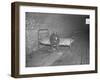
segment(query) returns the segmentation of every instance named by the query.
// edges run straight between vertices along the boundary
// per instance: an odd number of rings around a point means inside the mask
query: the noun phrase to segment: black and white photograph
[[[92,6],[66,5],[49,4],[35,3],[19,2],[16,2],[12,3],[12,57],[11,55],[12,61],[12,76],[15,77],[31,77],[48,76],[76,74],[91,73],[97,73],[97,7]]]
[[[88,15],[83,15],[65,14],[58,14],[46,13],[42,13],[26,12],[25,15],[25,31],[26,37],[25,35],[26,51],[26,67],[35,67],[46,66],[50,66],[73,65],[78,65],[89,64],[89,56],[90,52],[89,45],[90,42],[89,41],[90,37],[89,39],[90,24],[89,19],[90,21],[90,16]]]

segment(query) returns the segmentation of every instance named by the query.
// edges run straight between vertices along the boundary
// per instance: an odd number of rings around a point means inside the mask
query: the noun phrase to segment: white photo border
[[[20,38],[19,43],[20,41],[19,46],[20,50],[19,51],[19,70],[20,68],[19,72],[20,76],[22,74],[35,74],[50,73],[65,72],[71,72],[80,71],[84,71],[95,70],[95,10],[83,9],[66,8],[62,8],[50,7],[43,7],[33,6],[35,7],[31,6],[23,6],[23,5],[19,7],[19,15],[20,13],[19,20],[20,21],[19,28],[20,31],[19,40]],[[90,46],[89,44],[90,48],[90,64],[81,65],[77,65],[61,66],[54,66],[50,67],[52,66],[48,67],[50,66],[46,67],[25,67],[25,63],[26,65],[25,60],[26,62],[25,58],[26,60],[25,54],[26,56],[25,51],[25,12],[32,12],[47,13],[52,13],[61,14],[59,13],[64,14],[71,14],[86,15],[90,15]]]

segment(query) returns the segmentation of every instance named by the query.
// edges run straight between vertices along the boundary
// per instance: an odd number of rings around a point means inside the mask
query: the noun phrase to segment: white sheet
[[[74,39],[70,38],[60,38],[60,40],[59,45],[70,46],[74,41]],[[49,37],[48,39],[44,39],[40,40],[40,43],[45,44],[43,45],[48,44],[49,46],[50,42]]]

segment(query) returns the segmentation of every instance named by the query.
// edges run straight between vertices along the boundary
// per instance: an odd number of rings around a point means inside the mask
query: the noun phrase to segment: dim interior
[[[47,66],[51,66],[68,65],[76,65],[89,64],[89,15],[82,15],[62,14],[44,13],[40,13],[26,12],[25,15],[25,21],[26,25],[25,30],[25,41],[26,47],[25,45],[26,51],[26,67],[30,67]],[[49,35],[49,39],[51,35],[56,32],[60,39],[64,38],[71,39],[69,38],[73,39],[73,43],[71,44],[70,48],[67,46],[59,46],[59,51],[51,51],[51,44],[50,46],[44,45],[39,45],[39,35],[38,33],[40,29],[48,30]]]

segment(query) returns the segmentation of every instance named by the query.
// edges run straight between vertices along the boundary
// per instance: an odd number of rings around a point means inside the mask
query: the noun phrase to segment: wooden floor
[[[85,34],[81,34],[80,36],[80,34],[74,37],[74,41],[75,39],[74,43],[73,43],[71,48],[67,47],[59,47],[59,50],[57,51],[52,51],[50,47],[43,47],[38,50],[34,51],[29,55],[26,56],[26,67],[32,67],[47,66],[53,66],[68,65],[76,65],[89,64],[89,40],[87,35]]]

